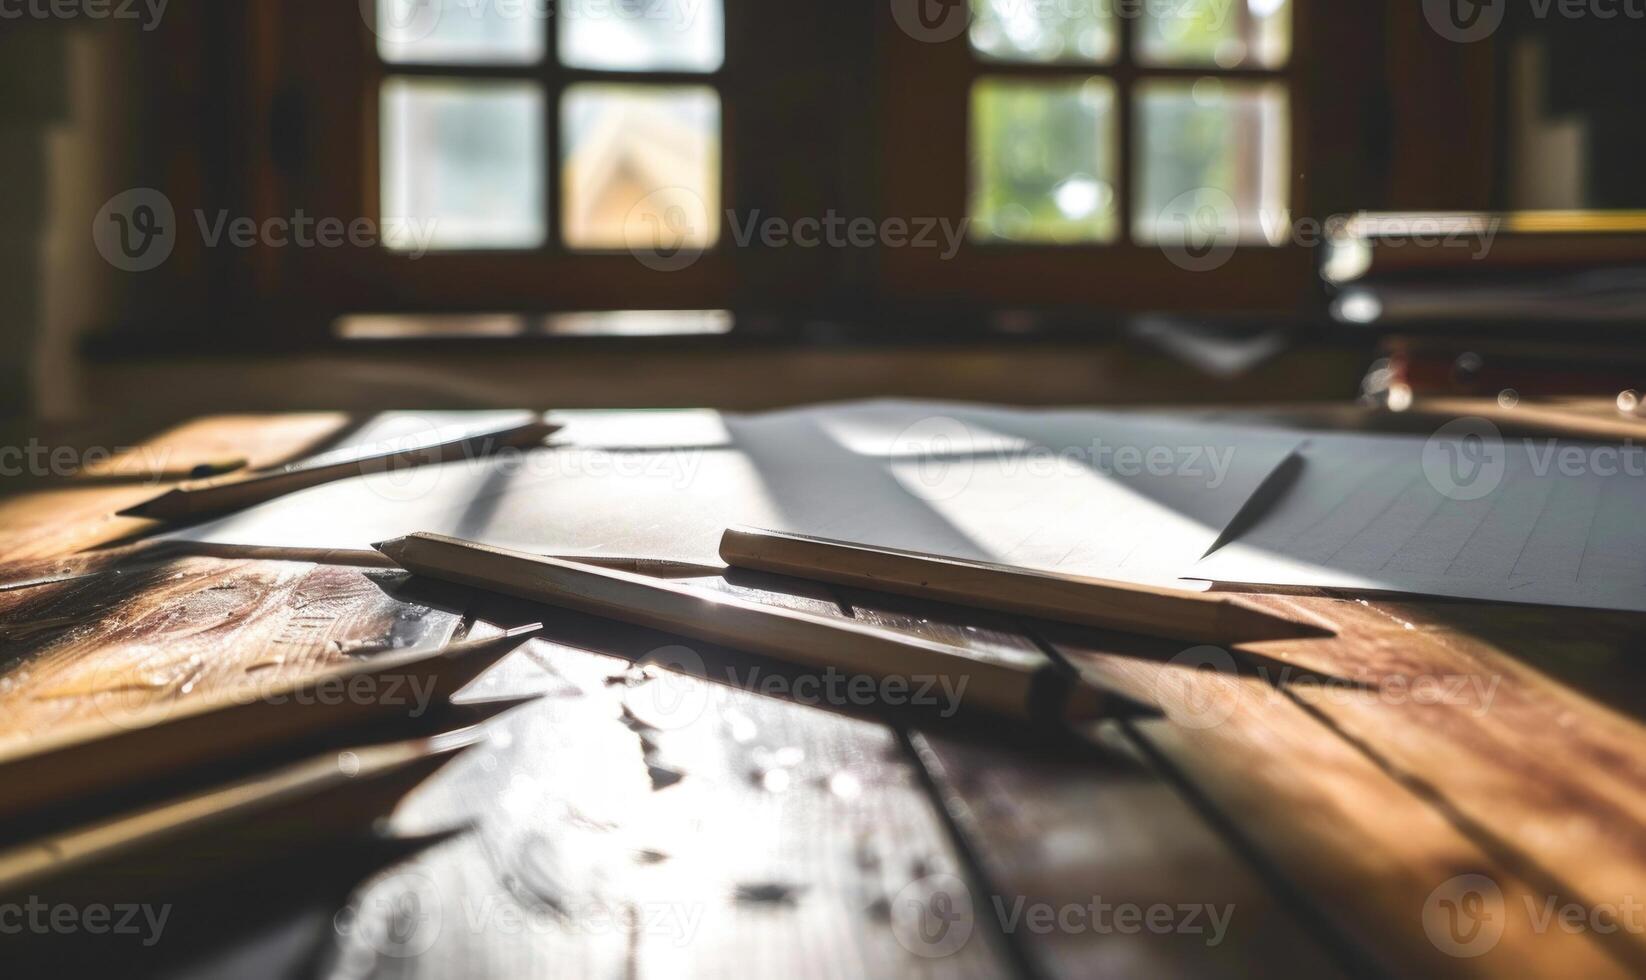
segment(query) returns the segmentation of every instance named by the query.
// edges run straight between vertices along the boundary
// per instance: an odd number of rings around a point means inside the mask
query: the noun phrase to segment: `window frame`
[[[905,248],[780,250],[736,247],[723,223],[716,246],[685,270],[656,273],[625,253],[442,252],[414,260],[380,249],[255,249],[233,261],[240,316],[270,324],[254,330],[325,336],[332,316],[348,312],[591,311],[633,308],[732,309],[764,337],[804,332],[807,321],[861,322],[890,337],[958,334],[1001,313],[1034,308],[1098,325],[1137,310],[1309,313],[1320,296],[1309,248],[1239,248],[1223,268],[1193,275],[1175,268],[1152,245],[968,245],[950,262],[937,261],[936,251]],[[514,77],[562,74],[566,81],[669,78],[714,85],[721,95],[723,209],[795,218],[835,209],[851,216],[964,219],[967,207],[969,79],[1000,71],[1032,76],[1070,66],[1004,65],[973,57],[966,35],[940,45],[917,42],[897,27],[889,0],[835,0],[828,10],[725,0],[725,60],[717,73],[595,73],[545,64],[476,71]],[[321,0],[248,0],[244,55],[226,52],[217,75],[238,91],[247,167],[222,169],[220,180],[246,214],[378,217],[378,84],[387,74],[358,4]],[[1414,70],[1412,56],[1435,46],[1416,26],[1421,14],[1357,7],[1325,15],[1318,0],[1294,0],[1293,55],[1282,74],[1289,80],[1293,219],[1381,205],[1402,183],[1380,176],[1385,166],[1470,187],[1471,172],[1442,173],[1417,165],[1414,145],[1383,143],[1390,123],[1377,108],[1419,85],[1389,82]],[[1202,77],[1207,69],[1140,70],[1150,76]],[[1130,176],[1130,136],[1118,160]],[[1364,38],[1388,33],[1390,49]],[[558,168],[559,147],[549,146],[549,163]],[[545,97],[545,111],[558,114],[557,100]],[[558,206],[558,170],[549,196]],[[551,30],[545,53],[559,48]],[[1129,228],[1129,197],[1120,214]]]
[[[1319,66],[1311,38],[1320,0],[1292,0],[1292,53],[1281,67],[1156,66],[1137,62],[1138,17],[1117,17],[1116,46],[1112,62],[1015,62],[986,57],[972,48],[968,30],[948,41],[930,43],[909,37],[888,16],[887,91],[905,95],[892,99],[887,128],[885,195],[889,213],[962,217],[969,211],[972,143],[970,104],[972,89],[982,79],[1035,80],[1106,78],[1115,88],[1117,237],[1111,242],[1040,243],[971,240],[949,261],[911,249],[884,252],[882,274],[889,292],[956,305],[1090,306],[1120,313],[1160,309],[1165,295],[1183,302],[1173,310],[1294,310],[1312,290],[1315,269],[1308,249],[1292,244],[1238,243],[1224,266],[1195,273],[1174,266],[1158,246],[1133,240],[1137,128],[1135,100],[1140,83],[1152,80],[1193,80],[1208,77],[1245,82],[1277,82],[1285,88],[1289,125],[1289,209],[1293,222],[1312,214],[1308,188],[1310,113],[1303,96]]]
[[[444,249],[435,254],[480,253],[518,253],[557,256],[621,256],[633,262],[633,256],[625,249],[569,247],[564,242],[563,156],[565,144],[561,108],[566,92],[574,86],[587,83],[645,87],[690,86],[712,90],[719,102],[721,122],[719,138],[723,147],[726,142],[723,66],[710,72],[662,71],[608,71],[565,67],[557,62],[558,18],[549,17],[546,24],[548,49],[542,63],[484,65],[472,63],[384,62],[373,45],[374,69],[369,86],[373,98],[378,98],[386,81],[395,78],[451,80],[461,82],[509,81],[535,83],[543,96],[544,206],[545,237],[542,244],[532,249],[511,246]],[[380,211],[381,121],[374,106],[368,128],[372,142],[372,205]],[[730,180],[722,151],[718,190],[721,200],[726,200]]]
[[[558,17],[546,18],[544,56],[539,62],[499,64],[391,63],[381,59],[376,37],[357,3],[318,3],[296,0],[305,10],[272,23],[283,50],[304,52],[284,66],[284,88],[301,106],[305,165],[299,171],[266,177],[266,197],[286,202],[273,213],[301,208],[311,215],[365,218],[381,226],[381,86],[389,78],[524,81],[542,86],[546,233],[540,246],[436,250],[416,257],[380,247],[296,250],[268,259],[272,279],[299,284],[325,311],[605,310],[635,307],[701,309],[730,306],[736,278],[723,227],[716,243],[685,268],[654,276],[627,250],[565,248],[562,243],[560,97],[569,86],[589,82],[629,85],[691,85],[710,88],[720,98],[720,191],[724,207],[735,181],[738,115],[728,93],[746,71],[738,65],[728,22],[725,59],[716,71],[607,71],[566,67],[558,61]]]

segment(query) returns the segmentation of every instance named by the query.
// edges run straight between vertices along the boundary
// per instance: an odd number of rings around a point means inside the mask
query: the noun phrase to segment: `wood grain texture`
[[[115,573],[0,595],[0,738],[21,737],[72,721],[118,718],[129,712],[207,690],[225,690],[277,671],[287,676],[343,662],[348,652],[373,648],[439,644],[450,637],[460,620],[456,614],[401,600],[386,593],[379,574],[356,568],[288,562],[233,561],[186,556],[126,574]]]
[[[911,737],[944,802],[972,845],[989,881],[991,914],[1012,921],[1015,912],[1038,906],[1066,915],[1073,928],[1036,926],[1018,916],[1015,931],[1039,971],[1048,977],[1125,976],[1247,976],[1256,964],[1284,962],[1301,975],[1339,976],[1330,953],[1277,895],[1178,792],[1146,763],[1118,728],[1106,722],[1089,751],[1014,748],[992,740],[918,731]],[[956,645],[1006,646],[1047,656],[1023,623],[1009,616],[845,588],[838,593],[856,618]],[[1120,908],[1157,916],[1155,927],[1114,918]],[[1214,934],[1209,918],[1225,914],[1226,930]]]
[[[1293,698],[1324,718],[1405,786],[1451,816],[1452,821],[1563,907],[1571,903],[1617,922],[1617,932],[1596,932],[1596,938],[1637,970],[1646,972],[1646,924],[1636,912],[1632,930],[1618,916],[1628,903],[1641,902],[1646,879],[1646,760],[1630,747],[1646,744],[1646,726],[1635,716],[1610,708],[1508,652],[1538,649],[1549,668],[1578,667],[1607,676],[1619,695],[1641,692],[1632,679],[1626,651],[1646,619],[1626,614],[1599,616],[1552,610],[1459,603],[1287,599],[1272,597],[1266,600],[1273,607],[1304,605],[1339,625],[1339,643],[1294,646],[1293,658],[1319,671],[1348,677],[1356,686],[1304,682],[1287,686]],[[1285,643],[1256,647],[1284,656]]]
[[[1073,979],[1095,976],[1243,977],[1282,963],[1297,976],[1332,977],[1343,974],[1316,936],[1181,795],[1138,759],[1125,737],[1113,737],[1103,754],[1087,759],[1034,756],[951,737],[916,735],[922,757],[979,856],[991,886],[990,911],[1014,927],[1043,976]],[[1038,905],[1067,918],[1036,923],[1026,916]]]
[[[1121,726],[1119,742],[1082,757],[946,729],[793,703],[793,676],[778,665],[694,646],[707,684],[678,680],[678,639],[559,614],[556,637],[510,659],[475,686],[478,695],[533,691],[546,697],[501,719],[498,740],[421,790],[401,813],[408,829],[432,829],[463,816],[481,827],[393,870],[354,899],[353,914],[392,916],[432,880],[445,927],[427,955],[391,961],[367,924],[335,934],[334,966],[393,964],[403,975],[723,973],[746,966],[805,975],[1217,974],[1341,966],[1406,975],[1640,975],[1639,935],[1528,923],[1550,897],[1585,910],[1646,891],[1640,720],[1646,712],[1641,617],[1481,604],[1272,596],[1251,600],[1339,631],[1336,640],[1267,643],[1230,651],[1229,666],[1100,633],[1050,628],[855,594],[848,607],[830,590],[735,576],[692,584],[958,643],[1054,653],[1103,683],[1166,707],[1166,719]],[[422,596],[391,572],[290,561],[183,555],[93,578],[0,593],[0,737],[231,685],[252,672],[303,672],[367,644],[450,638],[472,595]],[[899,893],[919,878],[952,873],[975,894],[1065,903],[1088,893],[1144,905],[1172,895],[1236,904],[1228,941],[1213,950],[1188,935],[978,934],[955,956],[926,959],[898,942]],[[0,560],[30,559],[33,570],[108,564],[107,555],[67,556],[142,529],[106,515],[155,489],[114,472],[0,501]],[[157,440],[193,462],[238,452],[272,464],[324,443],[349,423],[342,415],[201,421]],[[1455,880],[1482,874],[1502,897],[1505,933],[1476,959],[1447,954],[1447,916],[1462,908]],[[650,932],[621,925],[643,903],[701,912],[692,942],[678,947],[667,916]],[[716,721],[673,728],[647,711],[706,700]],[[1466,684],[1451,704],[1396,695],[1424,677]],[[629,662],[650,652],[659,664],[635,671]]]
[[[1166,718],[1134,725],[1146,748],[1177,773],[1266,860],[1300,889],[1368,963],[1389,971],[1425,975],[1628,975],[1629,971],[1601,935],[1538,928],[1523,915],[1527,901],[1540,906],[1547,894],[1542,881],[1471,836],[1434,805],[1300,704],[1273,675],[1274,663],[1206,648],[1182,650],[1050,627],[1045,634],[1079,670],[1164,707]],[[1446,903],[1461,900],[1451,892],[1476,881],[1463,875],[1485,876],[1502,899],[1490,906],[1505,923],[1501,936],[1474,956],[1455,955],[1476,948],[1446,943]]]
[[[543,691],[545,698],[502,718],[492,741],[414,795],[397,819],[409,831],[462,818],[476,822],[476,833],[401,870],[402,879],[377,888],[419,887],[429,894],[447,924],[419,956],[401,962],[404,975],[700,975],[998,977],[1013,972],[988,935],[979,933],[951,955],[928,960],[898,938],[910,913],[895,901],[913,881],[964,871],[911,759],[886,726],[743,689],[749,661],[704,645],[685,650],[661,634],[563,615],[546,617],[550,635],[496,670],[479,693]],[[544,615],[541,608],[488,603],[478,631]],[[358,902],[361,909],[393,908],[367,889]],[[715,680],[660,668],[659,663],[690,666]],[[366,956],[346,940],[339,943],[338,958]]]

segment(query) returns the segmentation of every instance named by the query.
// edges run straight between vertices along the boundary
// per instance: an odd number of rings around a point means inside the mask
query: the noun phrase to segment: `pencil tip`
[[[532,694],[456,700],[450,702],[448,713],[454,718],[462,718],[477,723],[489,720],[515,708],[541,700],[544,696],[541,692]]]
[[[1335,631],[1314,623],[1293,619],[1249,604],[1236,599],[1226,599],[1225,603],[1235,633],[1239,634],[1239,638],[1232,641],[1236,643],[1259,642],[1278,640],[1329,638],[1336,635]]]
[[[487,636],[472,636],[444,648],[447,653],[465,653],[471,651],[504,647],[516,647],[544,631],[543,623],[533,623],[512,628]]]
[[[1112,710],[1111,717],[1128,720],[1147,720],[1165,717],[1165,712],[1160,706],[1117,693],[1112,693],[1109,697]]]
[[[116,512],[116,516],[138,518],[157,518],[161,516],[154,513],[160,503],[178,494],[178,490],[174,489],[162,494]]]
[[[1145,702],[1102,683],[1080,676],[1067,693],[1064,709],[1064,719],[1071,722],[1089,722],[1107,719],[1147,719],[1163,716],[1163,711],[1159,706]]]
[[[406,540],[404,536],[373,543],[371,543],[371,548],[392,558]]]

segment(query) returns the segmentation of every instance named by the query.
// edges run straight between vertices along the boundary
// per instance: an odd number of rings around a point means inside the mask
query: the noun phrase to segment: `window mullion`
[[[1133,157],[1135,144],[1133,96],[1137,73],[1134,61],[1135,42],[1134,31],[1139,20],[1135,17],[1120,18],[1117,32],[1117,54],[1114,74],[1116,106],[1116,184],[1115,191],[1118,223],[1120,230],[1118,241],[1129,244],[1135,241],[1132,221],[1134,189]]]
[[[562,228],[566,205],[563,195],[561,172],[561,156],[564,144],[561,129],[561,107],[564,91],[563,71],[559,59],[559,16],[545,17],[545,52],[540,68],[544,92],[545,118],[543,124],[545,179],[544,207],[548,210],[546,217],[545,250],[557,253],[565,253]]]

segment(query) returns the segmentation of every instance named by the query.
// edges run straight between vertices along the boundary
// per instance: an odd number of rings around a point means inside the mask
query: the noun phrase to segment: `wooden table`
[[[405,580],[397,572],[296,556],[132,553],[147,524],[110,515],[153,494],[144,461],[163,459],[168,473],[235,451],[267,464],[319,449],[352,423],[340,414],[204,419],[154,437],[99,471],[0,500],[0,581],[123,565],[121,572],[0,592],[0,737],[21,737],[97,711],[105,698],[163,701],[241,683],[249,672],[306,672],[373,643],[436,644],[541,618],[549,631],[481,680],[478,695],[542,694],[490,723],[491,738],[415,791],[394,817],[405,834],[470,822],[473,828],[385,866],[373,862],[320,900],[287,901],[288,887],[351,865],[330,859],[239,876],[209,908],[181,907],[140,970],[212,962],[267,975],[522,976],[965,976],[1372,975],[1617,976],[1646,974],[1646,797],[1643,617],[1447,601],[1372,601],[1291,593],[1256,601],[1338,631],[1337,639],[1266,643],[1221,653],[773,579],[692,579],[693,583],[959,644],[1029,649],[1163,708],[1164,717],[1102,724],[1081,744],[1019,736],[924,714],[877,714],[844,682],[641,630]],[[247,935],[187,929],[187,916],[220,917],[232,905]]]

